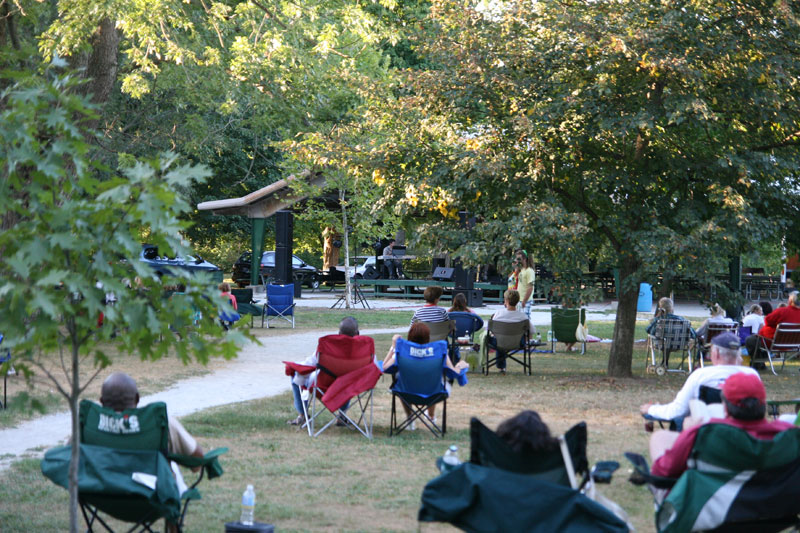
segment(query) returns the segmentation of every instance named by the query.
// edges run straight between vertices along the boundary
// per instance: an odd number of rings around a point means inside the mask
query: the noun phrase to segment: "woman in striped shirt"
[[[426,303],[422,308],[416,310],[411,320],[411,324],[418,322],[443,322],[449,320],[448,312],[443,308],[437,306],[443,291],[442,287],[438,286],[428,286],[425,290],[423,296]]]

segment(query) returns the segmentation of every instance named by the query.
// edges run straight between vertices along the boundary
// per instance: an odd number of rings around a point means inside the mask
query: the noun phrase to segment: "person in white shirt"
[[[759,330],[764,324],[763,308],[758,304],[754,304],[750,309],[749,313],[745,316],[742,322],[742,327],[750,327],[751,335],[757,335]]]
[[[504,292],[504,308],[498,311],[492,316],[492,320],[498,322],[513,322],[528,321],[530,335],[535,335],[536,330],[526,314],[522,311],[518,311],[516,308],[520,300],[520,293],[516,290],[509,289]],[[506,370],[506,354],[504,351],[497,349],[497,367],[501,374],[505,374]],[[487,339],[488,347],[496,348],[496,342],[494,338],[490,336]]]
[[[701,368],[691,373],[673,401],[666,404],[646,403],[640,406],[640,413],[650,420],[661,420],[666,421],[686,417],[689,413],[689,401],[699,398],[700,387],[704,385],[713,388],[720,389],[725,381],[730,375],[742,372],[758,376],[758,372],[752,368],[741,366],[740,349],[741,345],[738,336],[732,333],[725,332],[715,336],[712,340],[710,354],[712,365]]]

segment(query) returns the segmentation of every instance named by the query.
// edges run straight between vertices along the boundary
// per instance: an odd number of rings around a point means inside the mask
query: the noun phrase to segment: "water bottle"
[[[445,453],[442,459],[442,472],[447,472],[453,469],[458,466],[461,462],[458,455],[458,447],[455,445],[451,445]]]
[[[547,340],[548,342],[552,342],[553,338],[553,334],[552,330],[548,330],[547,336]]]
[[[247,525],[249,526],[253,525],[255,500],[255,493],[253,485],[248,485],[242,496],[241,514],[240,521],[243,525]]]
[[[537,336],[536,341],[537,345],[540,345],[541,343],[541,333],[538,333],[537,331]]]

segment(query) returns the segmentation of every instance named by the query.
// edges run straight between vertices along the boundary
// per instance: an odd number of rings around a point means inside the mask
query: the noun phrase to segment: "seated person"
[[[709,324],[733,324],[734,322],[732,319],[725,316],[725,312],[720,305],[715,303],[712,307],[711,312],[711,316],[703,322],[703,323],[696,331],[696,335],[698,339],[702,339],[706,343],[706,333],[707,333]]]
[[[296,418],[287,421],[287,424],[294,425],[305,425],[304,402],[307,408],[307,400],[303,399],[301,388],[306,388],[315,383],[318,370],[305,375],[295,373],[292,377],[293,404],[298,414]],[[357,320],[353,317],[348,316],[341,320],[338,332],[339,334],[354,337],[359,335],[359,328]],[[308,366],[316,366],[318,362],[318,354],[315,349],[315,352],[300,364]],[[344,425],[344,422],[338,420],[337,425]],[[347,411],[347,403],[343,409]]]
[[[393,238],[383,250],[383,261],[388,273],[390,279],[405,278],[402,268],[402,260],[394,257],[393,250],[396,241]]]
[[[412,324],[408,332],[407,340],[414,343],[422,345],[430,343],[430,330],[426,324],[419,322]],[[383,368],[384,372],[395,364],[395,351],[397,340],[402,337],[399,335],[393,335],[392,344],[383,362]],[[463,369],[469,366],[465,361],[460,361],[454,366],[448,357],[444,357],[447,367],[455,372],[459,372]],[[435,411],[435,404],[428,407],[428,415],[436,424]],[[406,412],[406,416],[410,416],[411,412],[405,403],[401,402],[403,407]],[[409,427],[410,430],[416,430],[415,424],[413,421]],[[450,383],[446,383],[446,389],[449,396],[450,391]]]
[[[770,345],[779,324],[784,323],[800,323],[800,294],[796,291],[789,295],[786,306],[775,309],[764,318],[764,325],[756,334],[752,335],[745,340],[745,344],[750,355],[756,357],[756,349],[760,349],[758,336],[760,335],[766,339]],[[766,357],[766,354],[761,353],[760,357]]]
[[[749,327],[751,334],[757,334],[758,332],[764,324],[764,311],[760,304],[753,304],[747,314],[742,321],[742,328]]]
[[[467,301],[464,293],[457,293],[453,298],[452,305],[450,309],[448,309],[448,313],[453,312],[463,312],[475,314],[473,310],[467,307]]]
[[[737,335],[729,332],[724,332],[713,337],[710,351],[711,365],[698,369],[691,373],[673,401],[667,404],[646,403],[640,406],[640,412],[647,420],[666,420],[681,419],[689,414],[689,401],[699,398],[700,387],[704,385],[710,387],[719,389],[728,377],[737,373],[746,373],[757,377],[758,373],[753,369],[741,366],[740,347],[740,341]],[[652,428],[652,421],[647,424],[648,430]]]
[[[655,335],[658,321],[661,319],[678,320],[686,322],[690,322],[685,318],[674,314],[674,305],[673,300],[667,297],[664,297],[659,300],[657,309],[654,317],[646,329],[646,332],[650,335]],[[667,349],[665,353],[665,359],[663,363],[668,366],[669,356],[672,350]],[[697,337],[696,332],[690,326],[690,334],[693,339]]]
[[[786,422],[765,420],[766,408],[766,394],[764,386],[759,377],[750,373],[741,372],[731,375],[725,382],[722,389],[723,404],[726,412],[725,419],[712,419],[708,424],[726,424],[745,429],[751,436],[764,440],[772,440],[778,433],[796,427]],[[651,471],[653,475],[665,477],[678,478],[687,468],[687,462],[700,426],[695,426],[679,434],[675,432],[660,431],[653,434],[650,447],[651,458],[654,462]]]
[[[234,312],[234,314],[222,313],[223,316],[220,317],[220,321],[224,329],[227,331],[232,323],[240,319],[240,315],[238,313],[238,304],[235,296],[231,292],[230,286],[227,282],[223,282],[218,285],[218,289],[220,292],[220,296],[229,300]]]
[[[411,320],[412,325],[416,322],[444,322],[449,320],[448,312],[443,308],[437,306],[443,292],[442,286],[429,286],[424,289],[423,297],[426,303],[422,308],[416,310]]]
[[[125,373],[113,373],[102,383],[100,402],[104,407],[120,412],[126,409],[137,408],[140,398],[135,380]],[[194,438],[189,434],[178,420],[168,414],[169,435],[168,444],[170,453],[203,458],[204,452]],[[200,467],[196,467],[193,471],[198,471]]]
[[[502,422],[496,430],[496,434],[510,446],[513,451],[520,453],[548,452],[559,448],[558,439],[552,436],[548,427],[541,419],[537,412],[530,410],[524,410],[513,417]]]
[[[492,320],[498,322],[505,322],[509,323],[523,321],[529,321],[529,329],[531,336],[535,335],[536,330],[534,325],[530,322],[526,314],[522,311],[515,310],[519,301],[519,292],[515,290],[506,290],[504,294],[504,309],[498,311],[492,316]],[[501,374],[506,374],[506,355],[505,351],[496,349],[497,344],[495,339],[491,336],[487,336],[486,342],[488,347],[495,348],[497,353],[497,367]],[[520,347],[523,347],[524,338],[520,342]]]
[[[138,407],[140,398],[135,380],[125,373],[113,373],[102,383],[100,403],[105,407],[118,412]],[[168,449],[170,453],[201,458],[204,456],[204,452],[193,436],[189,434],[179,421],[167,413],[169,434]],[[187,488],[176,462],[171,461],[171,466],[179,489],[182,493]],[[177,524],[166,522],[166,529],[169,533],[178,531]],[[200,471],[201,466],[190,469],[195,472]]]

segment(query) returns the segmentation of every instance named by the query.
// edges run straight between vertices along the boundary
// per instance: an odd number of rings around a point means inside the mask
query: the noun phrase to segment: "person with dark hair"
[[[407,335],[407,340],[416,344],[422,345],[430,343],[430,330],[428,326],[421,322],[416,322],[411,325]],[[385,372],[396,363],[395,352],[397,340],[402,337],[399,335],[393,335],[392,344],[383,362],[383,371]],[[460,361],[454,366],[449,357],[445,357],[445,362],[448,368],[455,372],[459,372],[470,365],[464,361]],[[428,407],[428,416],[435,422],[435,404]],[[406,405],[401,402],[406,413],[406,416],[410,416],[410,411]],[[413,421],[408,429],[413,430],[417,429]],[[450,391],[450,383],[446,384],[448,396]]]
[[[426,303],[423,307],[416,310],[411,320],[411,324],[418,322],[443,322],[449,320],[448,312],[443,308],[437,306],[443,293],[443,287],[433,285],[428,287],[424,290],[423,297]]]
[[[537,412],[530,410],[524,410],[513,417],[502,422],[496,430],[496,434],[510,446],[513,451],[520,453],[531,453],[552,451],[558,447],[558,439],[552,436],[548,427]]]
[[[448,309],[448,313],[453,312],[465,312],[474,314],[473,310],[468,307],[466,297],[463,292],[458,292],[453,298],[452,305],[450,309]]]
[[[396,241],[393,238],[383,250],[383,260],[388,272],[390,279],[396,279],[405,277],[402,270],[402,260],[395,258],[393,253],[393,249]]]
[[[780,432],[795,428],[792,424],[778,420],[774,421],[765,421],[766,407],[766,392],[763,384],[758,376],[743,372],[729,376],[722,388],[723,403],[726,413],[726,419],[711,419],[707,424],[725,424],[741,428],[754,437],[763,440],[771,440]],[[674,432],[660,431],[653,434],[650,445],[651,457],[654,461],[651,473],[657,476],[677,478],[687,469],[687,462],[696,439],[698,429],[703,426],[695,426],[679,434]]]
[[[315,382],[318,371],[314,371],[309,374],[303,375],[296,373],[292,376],[293,405],[298,414],[296,418],[287,421],[288,424],[299,426],[305,424],[304,403],[307,405],[307,399],[303,398],[302,388],[306,388]],[[359,335],[359,328],[357,320],[353,316],[349,316],[342,319],[339,326],[338,334],[354,337]],[[316,351],[304,361],[301,364],[308,366],[316,366],[318,362],[318,355]]]
[[[770,314],[773,310],[773,308],[771,302],[767,301],[766,301],[759,302],[760,307],[761,305],[763,315],[765,316]]]

